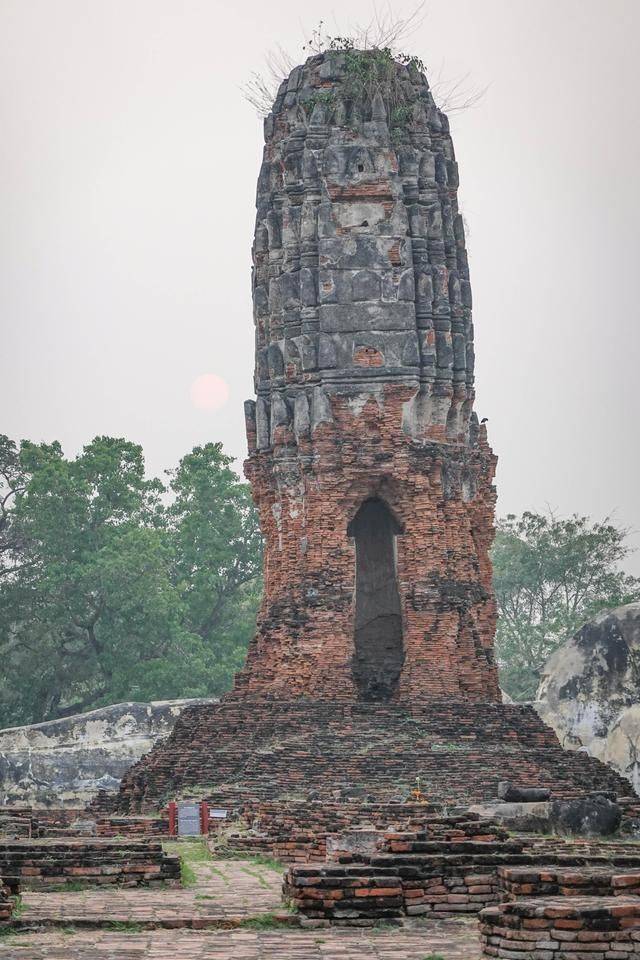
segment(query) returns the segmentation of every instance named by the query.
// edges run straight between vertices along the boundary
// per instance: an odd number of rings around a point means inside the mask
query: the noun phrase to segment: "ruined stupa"
[[[423,73],[377,54],[350,51],[311,58],[283,84],[265,126],[264,158],[258,182],[253,281],[257,401],[246,404],[250,455],[246,465],[266,542],[265,594],[256,635],[238,691],[373,700],[404,700],[449,696],[473,700],[498,699],[498,685],[492,650],[495,622],[489,551],[493,536],[495,461],[473,409],[474,360],[471,294],[463,222],[457,203],[458,172],[446,117],[437,109]],[[360,59],[378,77],[370,92],[357,78]]]
[[[489,553],[494,531],[494,458],[474,410],[474,360],[470,286],[463,222],[457,203],[458,172],[446,116],[438,109],[417,61],[398,62],[384,51],[344,50],[313,55],[283,82],[265,124],[264,158],[258,182],[253,277],[257,399],[246,404],[249,455],[246,466],[266,542],[264,599],[245,667],[221,704],[185,710],[171,736],[125,775],[117,803],[120,809],[145,811],[190,793],[230,806],[248,798],[268,799],[362,797],[384,802],[405,797],[418,778],[431,796],[448,802],[494,798],[499,780],[552,787],[560,797],[599,787],[630,792],[629,785],[593,759],[563,752],[555,735],[530,707],[501,705],[492,645],[496,618]]]

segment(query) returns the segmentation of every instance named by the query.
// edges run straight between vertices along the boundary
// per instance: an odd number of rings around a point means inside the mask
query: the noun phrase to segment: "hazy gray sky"
[[[238,89],[276,43],[300,59],[305,34],[322,15],[332,33],[371,18],[372,4],[362,1],[330,7],[291,0],[231,3],[205,0],[0,0],[0,317],[1,430],[17,438],[59,439],[71,455],[96,434],[126,436],[143,444],[151,473],[171,466],[195,444],[218,438],[240,461],[245,453],[242,401],[252,395],[253,336],[249,276],[255,188],[262,147],[261,123]],[[478,361],[477,412],[489,418],[490,440],[499,457],[499,512],[553,507],[600,517],[608,513],[639,530],[640,325],[637,308],[640,207],[640,0],[431,0],[425,22],[406,45],[426,62],[430,75],[453,79],[469,74],[468,87],[489,89],[479,105],[452,118],[469,246]],[[229,400],[217,412],[194,406],[193,382],[208,372],[226,380]],[[640,573],[640,552],[629,566]],[[349,13],[336,22],[333,10]]]

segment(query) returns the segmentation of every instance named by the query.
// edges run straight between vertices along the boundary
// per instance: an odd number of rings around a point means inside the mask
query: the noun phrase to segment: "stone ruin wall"
[[[390,106],[379,92],[367,106],[351,97],[343,54],[333,52],[312,57],[284,82],[265,125],[264,160],[258,182],[253,284],[256,337],[256,402],[246,404],[249,457],[245,465],[266,540],[264,598],[246,668],[237,679],[235,694],[402,700],[448,696],[471,700],[498,700],[499,692],[492,650],[496,612],[492,595],[489,550],[493,537],[495,460],[472,408],[474,352],[469,278],[462,219],[457,206],[458,174],[446,117],[436,109],[425,76],[396,64],[395,87],[411,117],[402,129],[392,127]],[[378,633],[359,646],[355,638],[359,614],[356,596],[356,539],[352,534],[362,506],[374,501],[393,524],[397,599],[380,619]],[[393,649],[384,632],[401,632],[403,641]],[[370,585],[369,602],[382,606],[381,594]]]

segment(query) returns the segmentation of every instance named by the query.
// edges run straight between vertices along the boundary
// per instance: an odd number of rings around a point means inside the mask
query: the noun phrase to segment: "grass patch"
[[[440,954],[434,954],[432,953],[422,958],[422,960],[445,960],[444,956]]]
[[[107,920],[102,924],[106,929],[123,932],[134,933],[140,933],[144,931],[143,925],[130,921],[111,921]]]
[[[198,839],[193,840],[170,841],[163,843],[163,848],[167,854],[180,857],[180,864],[181,882],[184,887],[194,886],[198,881],[198,877],[191,864],[209,862],[212,858],[205,841]]]
[[[287,868],[285,864],[270,856],[265,854],[249,855],[247,851],[236,849],[228,845],[226,838],[219,836],[212,840],[213,847],[213,851],[211,855],[214,859],[236,861],[240,860],[247,861],[256,866],[261,866],[281,874],[285,872]]]
[[[218,899],[215,896],[207,894],[196,894],[195,897],[196,900],[214,900]]]
[[[271,885],[269,883],[262,874],[257,871],[245,866],[240,869],[251,877],[255,878],[263,889],[270,889]]]
[[[97,885],[75,880],[71,880],[60,884],[43,887],[44,892],[55,892],[60,893],[73,892],[77,892],[100,889],[105,889]]]
[[[180,877],[182,886],[187,887],[195,885],[198,880],[196,873],[186,860],[181,859],[180,864]]]
[[[285,872],[287,868],[283,863],[275,859],[265,855],[259,855],[249,859],[251,863],[257,866],[262,866],[281,874]]]
[[[167,854],[180,856],[178,857],[189,862],[203,862],[210,861],[212,857],[205,841],[198,838],[193,840],[171,841],[167,841],[163,843],[163,848]]]
[[[280,928],[282,924],[277,915],[273,913],[266,913],[245,918],[239,923],[240,928],[262,930],[267,929]]]
[[[12,918],[15,919],[22,917],[24,915],[26,908],[24,901],[21,895],[19,895],[14,898],[14,905],[12,913]]]

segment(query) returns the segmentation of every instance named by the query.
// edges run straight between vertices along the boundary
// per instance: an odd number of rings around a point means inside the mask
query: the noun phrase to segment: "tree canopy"
[[[247,486],[239,481],[219,443],[194,448],[171,473],[168,489],[159,479],[146,479],[142,448],[121,438],[97,437],[75,459],[66,459],[59,444],[16,443],[0,435],[0,656],[3,667],[0,677],[0,725],[36,722],[122,700],[216,695],[227,689],[241,663],[253,628],[260,591],[261,541]]]
[[[502,688],[515,700],[529,700],[535,697],[541,669],[553,651],[598,611],[633,601],[640,597],[640,580],[626,574],[619,567],[631,551],[626,542],[627,532],[608,518],[601,522],[593,522],[587,517],[575,515],[568,518],[525,512],[519,518],[511,514],[498,522],[493,554],[494,582],[499,615],[496,642]]]

